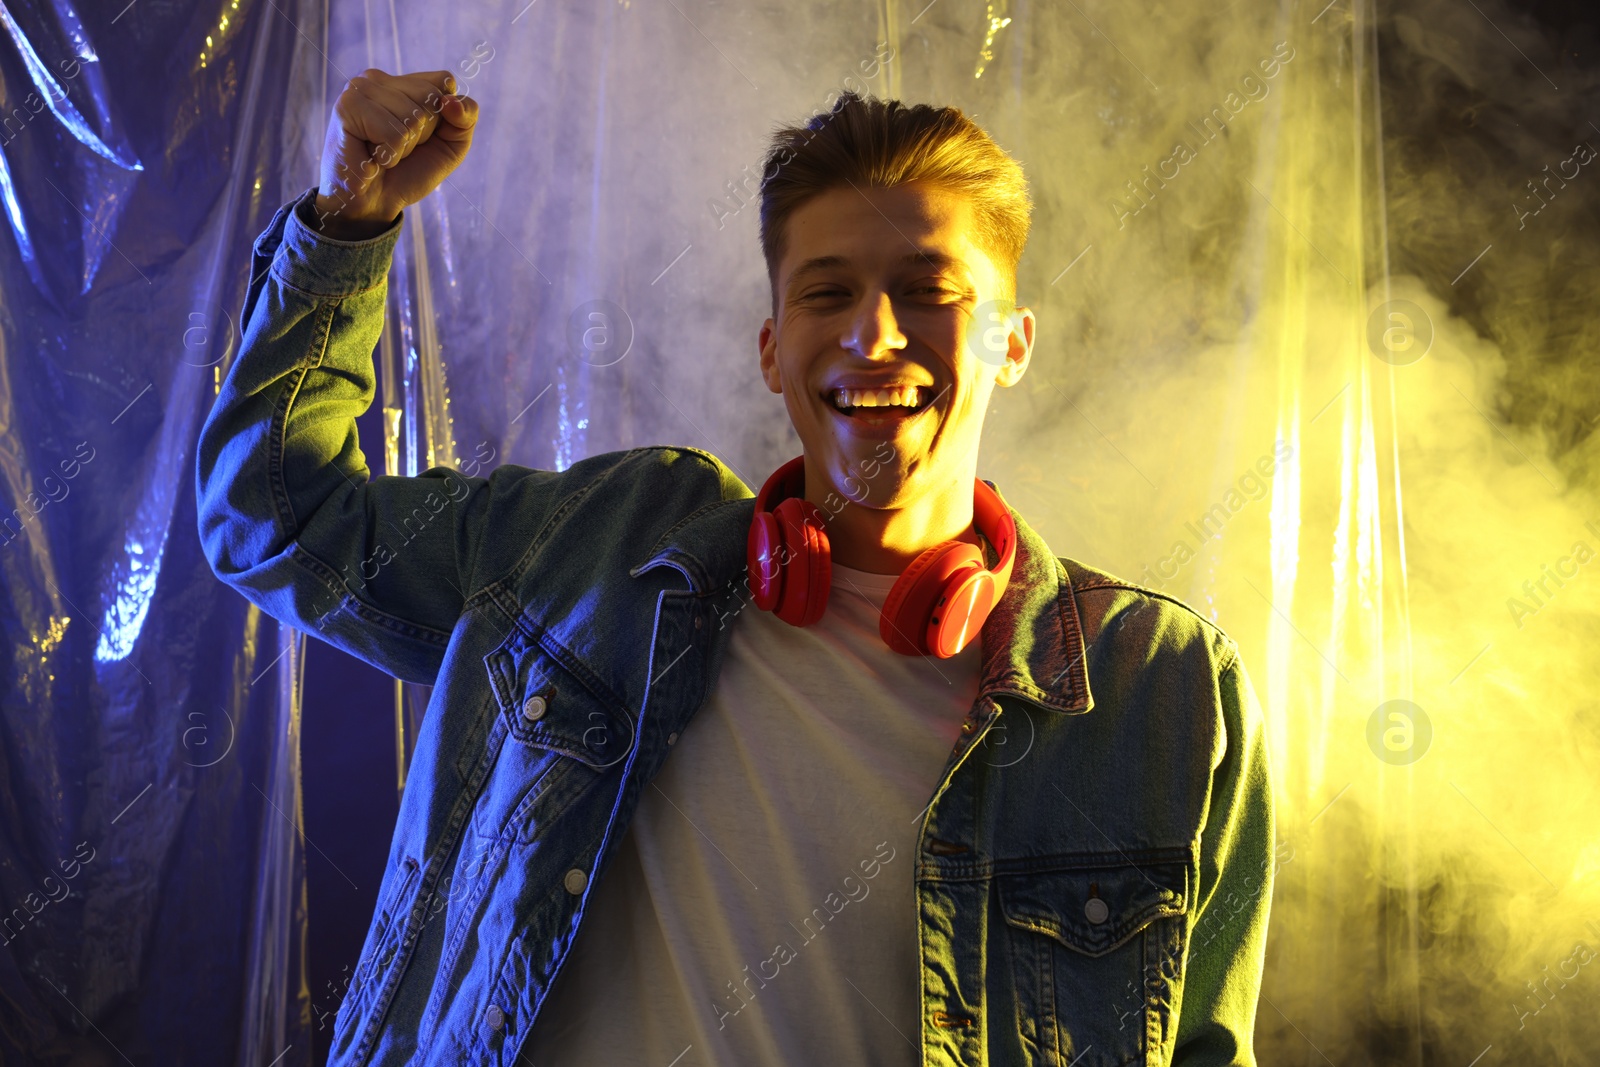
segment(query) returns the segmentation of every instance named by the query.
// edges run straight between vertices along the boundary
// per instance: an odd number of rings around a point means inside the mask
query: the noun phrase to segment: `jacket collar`
[[[1089,687],[1083,635],[1074,593],[1068,574],[1040,536],[1009,505],[1018,533],[1017,555],[1006,590],[979,632],[982,643],[980,696],[1014,695],[1048,710],[1069,714],[1087,712],[1094,704]],[[661,536],[644,561],[629,570],[633,577],[662,564],[672,566],[683,574],[696,594],[704,595],[745,579],[747,537],[756,502],[753,496],[715,501],[694,511]]]

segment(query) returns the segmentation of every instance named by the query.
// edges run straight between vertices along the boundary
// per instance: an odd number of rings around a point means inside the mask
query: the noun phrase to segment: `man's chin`
[[[823,495],[834,494],[833,504],[837,507],[840,500],[861,506],[878,509],[904,506],[909,488],[906,468],[907,458],[893,442],[883,441],[872,444],[845,442],[831,448],[820,464],[813,464],[822,471],[827,485]]]

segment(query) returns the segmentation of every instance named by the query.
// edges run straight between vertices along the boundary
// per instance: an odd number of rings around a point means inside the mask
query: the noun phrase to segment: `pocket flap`
[[[497,665],[506,672],[499,711],[514,742],[560,752],[596,769],[603,769],[625,760],[633,742],[633,720],[625,711],[610,706],[538,646],[532,646],[508,655]]]
[[[1184,914],[1187,906],[1188,866],[1186,862],[1132,864],[1122,862],[1104,866],[1086,866],[995,875],[1001,911],[1009,924],[1055,938],[1066,947],[1089,956],[1099,956],[1111,951],[1156,918]]]

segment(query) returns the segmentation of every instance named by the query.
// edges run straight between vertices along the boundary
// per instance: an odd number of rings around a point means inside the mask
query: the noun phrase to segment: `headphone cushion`
[[[820,619],[825,612],[831,581],[831,554],[822,513],[815,505],[801,498],[789,497],[772,509],[786,553],[780,555],[783,580],[775,610],[780,619],[797,626],[808,626]]]

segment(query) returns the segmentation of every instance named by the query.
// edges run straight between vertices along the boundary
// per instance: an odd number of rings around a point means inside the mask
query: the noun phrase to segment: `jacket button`
[[[679,736],[678,732],[674,731],[667,736],[667,745],[674,745]]]
[[[584,870],[576,868],[568,870],[564,878],[564,886],[570,894],[577,895],[582,893],[587,883],[588,877]]]
[[[485,1023],[490,1031],[497,1032],[503,1028],[505,1021],[504,1011],[497,1005],[490,1005],[485,1014]]]
[[[545,714],[547,705],[544,696],[536,695],[529,698],[523,706],[523,716],[530,721],[535,721],[539,719]]]
[[[970,734],[975,728],[975,723],[969,719],[963,722],[961,729],[963,734]]]
[[[697,615],[694,619],[694,627],[697,631],[702,628],[702,618]]]
[[[1097,897],[1093,897],[1086,901],[1084,908],[1084,914],[1089,921],[1094,924],[1100,924],[1105,922],[1109,914],[1109,909],[1103,900]]]

